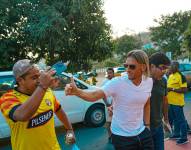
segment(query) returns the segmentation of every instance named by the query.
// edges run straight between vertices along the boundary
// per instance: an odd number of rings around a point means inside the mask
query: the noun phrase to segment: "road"
[[[87,127],[81,123],[79,124],[75,124],[74,126],[76,138],[77,140],[77,144],[81,150],[90,150],[91,147],[91,150],[114,150],[112,144],[109,143],[107,137],[107,131],[104,127],[94,128]],[[57,130],[57,137],[59,142],[62,149],[63,150],[71,150],[71,147],[65,144],[64,141],[65,131],[61,128]],[[4,141],[8,144],[5,144],[1,143],[1,145],[5,145],[0,147],[0,150],[11,150],[11,147],[9,141]]]

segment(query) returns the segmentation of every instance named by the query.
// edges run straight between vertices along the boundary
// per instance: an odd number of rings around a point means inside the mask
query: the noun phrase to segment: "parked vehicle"
[[[191,88],[191,64],[189,63],[180,63],[179,66],[179,70],[186,78],[188,86],[188,88]]]
[[[125,70],[125,67],[117,67],[115,68],[114,69],[114,76],[116,77],[117,76],[121,76],[121,73],[125,72],[126,68]]]
[[[118,67],[114,68],[114,76],[116,77],[117,76],[121,76],[121,73],[125,72],[126,69],[123,67]]]
[[[86,124],[90,126],[97,127],[104,125],[106,118],[107,114],[105,105],[102,99],[98,101],[94,102],[87,102],[76,96],[66,96],[64,92],[65,85],[70,82],[70,75],[64,72],[63,72],[61,76],[61,79],[60,86],[54,89],[53,90],[57,99],[58,99],[66,113],[71,123],[85,122]],[[12,88],[14,84],[14,79],[13,74],[10,70],[9,72],[0,72],[0,93],[3,94],[7,90]],[[4,118],[1,112],[0,113],[0,139],[5,138],[10,136],[10,131],[9,127]],[[95,86],[92,86],[74,77],[74,80],[78,88],[85,90],[92,90],[96,88]],[[59,121],[57,117],[55,117],[55,126],[58,127],[62,125],[60,121]]]

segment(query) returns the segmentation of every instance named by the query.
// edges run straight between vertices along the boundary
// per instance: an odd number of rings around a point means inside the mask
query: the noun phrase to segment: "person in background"
[[[108,97],[105,99],[103,99],[108,109],[109,115],[109,117],[105,125],[105,128],[106,126],[108,133],[108,137],[110,143],[111,141],[111,133],[112,135],[111,131],[110,127],[111,129],[111,123],[113,112],[112,99],[111,95],[110,97]],[[111,68],[107,68],[107,77],[103,82],[101,86],[103,86],[113,79],[114,77],[114,69],[110,67]]]
[[[96,85],[97,81],[98,82],[95,75],[93,73],[92,80],[92,85]]]
[[[158,52],[153,54],[149,57],[150,67],[151,76],[153,80],[153,86],[151,94],[150,102],[151,106],[150,121],[150,127],[154,144],[154,149],[157,150],[164,150],[164,137],[163,122],[163,118],[166,124],[170,127],[168,119],[168,102],[166,97],[167,95],[167,82],[165,78],[163,77],[167,70],[170,64],[170,61],[168,57],[164,54],[160,52]]]
[[[107,69],[106,73],[107,72],[106,76],[106,80],[105,78],[101,85],[102,87],[104,85],[113,78],[115,77],[114,74],[114,69],[111,67],[107,68]]]
[[[135,150],[139,149],[146,150],[154,150],[153,142],[150,130],[150,98],[152,87],[153,82],[150,77],[149,68],[149,62],[148,57],[144,51],[140,50],[133,50],[128,53],[126,61],[123,66],[126,68],[127,75],[112,79],[112,80],[100,88],[93,91],[87,91],[79,89],[75,84],[74,80],[75,79],[71,78],[71,83],[66,85],[65,90],[66,95],[74,95],[78,96],[87,101],[93,102],[94,101],[111,96],[113,97],[113,113],[111,126],[112,136],[112,143],[116,150]]]
[[[54,95],[52,91],[49,87],[53,86],[55,80],[54,76],[55,72],[54,70],[45,71],[40,73],[39,68],[28,59],[24,59],[16,62],[13,67],[13,72],[16,82],[18,86],[14,89],[9,91],[3,95],[0,99],[0,107],[1,111],[7,122],[10,127],[11,133],[11,142],[13,150],[61,150],[55,133],[54,116],[54,113],[64,125],[67,131],[67,134],[71,133],[74,135],[72,126],[67,117],[59,102]],[[75,135],[70,141],[71,144],[75,142]]]
[[[181,73],[179,70],[179,64],[177,61],[173,61],[170,67],[170,71],[171,73],[169,77],[167,82],[168,94],[167,96],[169,105],[169,111],[171,115],[172,115],[174,128],[173,133],[170,137],[170,139],[174,139],[178,140],[175,142],[179,145],[183,144],[188,143],[187,134],[187,125],[184,114],[183,108],[185,103],[184,98],[184,94],[187,90],[187,83],[185,78]]]
[[[172,131],[174,129],[173,120],[174,120],[173,115],[171,111],[168,111],[168,115],[169,123],[171,127]],[[191,134],[191,129],[189,125],[187,120],[186,119],[187,129],[187,134]],[[166,80],[168,80],[168,76],[169,77],[171,73],[171,69],[168,69],[166,73]],[[181,76],[183,78],[184,82],[186,81],[187,82],[185,77],[182,73]],[[170,108],[170,105],[169,106]]]

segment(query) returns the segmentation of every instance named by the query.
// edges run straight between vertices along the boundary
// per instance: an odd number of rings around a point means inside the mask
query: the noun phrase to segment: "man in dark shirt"
[[[163,76],[167,70],[169,65],[170,65],[170,61],[166,55],[160,52],[156,52],[158,53],[155,53],[149,58],[150,64],[151,77],[153,78],[153,86],[151,94],[150,103],[151,107],[150,116],[150,127],[154,143],[154,149],[157,150],[164,150],[164,141],[163,122],[163,117],[165,122],[169,127],[168,118],[168,104],[166,96],[167,94],[167,84],[166,80]]]

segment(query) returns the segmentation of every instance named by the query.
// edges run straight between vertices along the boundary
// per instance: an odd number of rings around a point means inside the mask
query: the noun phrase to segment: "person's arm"
[[[61,108],[56,112],[55,113],[56,115],[63,124],[66,130],[73,130],[72,126],[69,120],[68,119],[67,115],[66,114],[62,108]]]
[[[51,76],[56,73],[54,72],[56,71],[50,70],[50,71],[42,73],[39,78],[39,85],[34,92],[27,101],[20,105],[12,109],[12,116],[14,121],[26,121],[28,120],[34,115],[38,108],[43,98],[47,88],[49,87],[53,79],[55,79]]]
[[[187,91],[187,87],[183,87],[178,89],[174,88],[168,88],[169,93],[171,91],[178,93],[186,93]]]
[[[167,122],[168,122],[168,101],[167,96],[164,96],[163,99],[163,113],[164,121]]]
[[[149,98],[146,103],[144,107],[144,123],[146,127],[150,128],[150,98]]]
[[[85,91],[78,88],[77,91],[76,96],[77,96],[87,101],[89,101],[93,102],[105,97],[105,96],[104,92],[100,89],[93,91]]]
[[[93,102],[105,97],[106,97],[103,91],[104,90],[99,89],[92,91],[85,91],[78,88],[77,87],[75,83],[73,78],[71,78],[71,83],[66,85],[65,90],[65,94],[68,95],[75,95],[87,101],[89,101]]]
[[[168,101],[167,96],[164,96],[163,99],[163,116],[164,120],[163,118],[164,123],[163,121],[164,125],[164,130],[168,132],[172,132],[171,126],[170,126],[168,118]]]
[[[71,124],[66,114],[62,108],[61,108],[56,112],[55,113],[56,115],[63,124],[67,132],[66,134],[70,133],[74,136],[70,139],[69,143],[70,141],[70,144],[72,144],[76,142],[76,140],[74,132]]]

